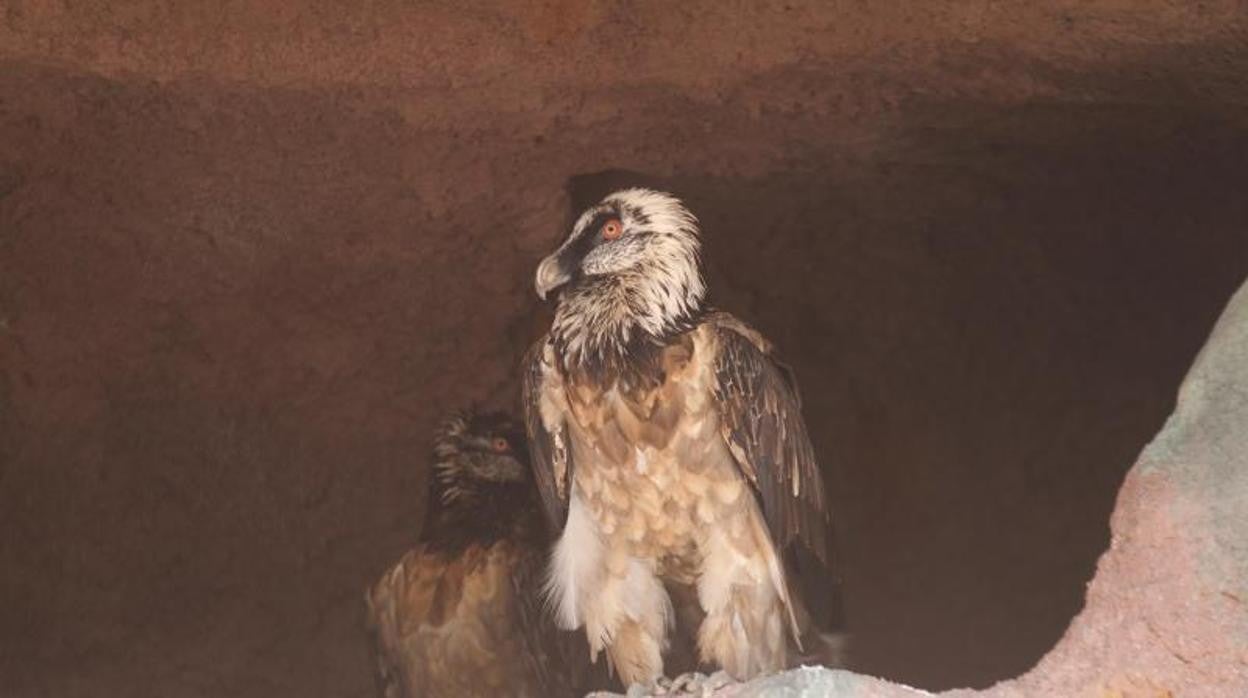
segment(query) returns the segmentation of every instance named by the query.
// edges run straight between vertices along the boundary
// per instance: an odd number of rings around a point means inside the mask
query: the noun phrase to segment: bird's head
[[[447,419],[437,431],[434,446],[434,474],[440,505],[452,505],[466,503],[487,490],[493,490],[526,483],[529,477],[527,445],[521,428],[505,414],[462,411]]]
[[[700,257],[700,234],[696,218],[673,195],[646,189],[628,189],[612,193],[580,215],[565,242],[538,266],[535,283],[537,294],[544,299],[561,290],[552,335],[568,361],[577,362],[615,352],[625,352],[632,343],[649,339],[659,340],[686,329],[703,308],[706,292]]]

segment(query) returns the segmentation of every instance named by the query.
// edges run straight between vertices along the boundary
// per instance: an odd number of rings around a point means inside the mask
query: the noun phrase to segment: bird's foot
[[[698,672],[685,673],[671,679],[660,677],[647,686],[634,683],[627,694],[629,698],[639,698],[643,696],[665,696],[675,698],[695,697],[700,698],[707,698],[719,689],[737,683],[725,671],[718,671],[709,676]]]

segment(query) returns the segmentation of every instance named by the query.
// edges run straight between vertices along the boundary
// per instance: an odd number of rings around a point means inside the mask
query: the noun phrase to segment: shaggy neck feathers
[[[572,289],[561,301],[552,326],[552,339],[566,369],[608,368],[648,356],[653,349],[663,346],[672,338],[693,328],[703,313],[702,295],[686,297],[668,307],[656,298],[649,299],[629,286],[626,280],[608,278],[595,283]]]

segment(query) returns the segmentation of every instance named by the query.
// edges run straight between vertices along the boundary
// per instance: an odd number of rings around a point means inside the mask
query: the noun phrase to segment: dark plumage
[[[614,193],[581,215],[567,241],[538,266],[536,284],[539,295],[561,292],[551,331],[531,349],[525,364],[525,410],[535,474],[551,524],[562,532],[551,566],[551,589],[562,628],[584,628],[593,654],[604,650],[625,682],[655,682],[661,675],[675,613],[667,590],[672,583],[692,586],[704,617],[696,633],[700,657],[740,680],[787,666],[811,625],[788,563],[803,557],[805,570],[830,571],[830,513],[822,478],[802,417],[796,383],[764,337],[738,319],[708,307],[700,259],[700,235],[695,218],[674,196],[635,188]]]
[[[539,500],[528,469],[526,442],[515,424],[502,414],[456,414],[442,425],[436,437],[427,513],[418,543],[366,593],[369,625],[373,633],[381,692],[385,698],[433,698],[441,696],[578,696],[608,684],[604,671],[591,666],[582,640],[555,627],[545,611],[541,594],[544,565],[550,542],[540,512]]]

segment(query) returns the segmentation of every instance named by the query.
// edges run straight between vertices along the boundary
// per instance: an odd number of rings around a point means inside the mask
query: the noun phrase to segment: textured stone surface
[[[796,366],[839,512],[857,669],[929,688],[989,684],[1025,671],[1062,635],[1108,542],[1108,516],[1126,468],[1169,410],[1173,390],[1230,290],[1248,274],[1248,46],[1241,3],[1161,1],[798,3],[757,11],[715,3],[552,3],[464,10],[457,3],[255,4],[13,2],[0,6],[0,599],[0,694],[19,696],[367,695],[372,691],[360,622],[360,590],[411,542],[420,514],[427,433],[442,411],[468,401],[509,403],[516,357],[544,320],[529,287],[534,262],[560,237],[570,204],[612,178],[582,176],[612,167],[638,171],[687,197],[704,220],[716,299],[764,328]]]
[[[1112,520],[1112,542],[1089,589],[1086,609],[1074,622],[1061,643],[1030,674],[996,688],[1000,696],[1053,695],[1105,695],[1248,696],[1248,287],[1244,286],[1232,300],[1183,383],[1176,410],[1127,477]]]

